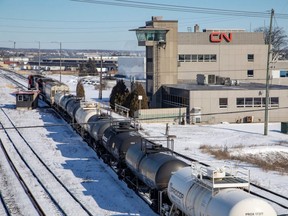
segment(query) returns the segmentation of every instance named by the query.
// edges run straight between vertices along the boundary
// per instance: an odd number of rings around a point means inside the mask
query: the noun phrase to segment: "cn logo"
[[[218,43],[222,42],[223,39],[225,39],[228,43],[232,41],[232,33],[224,33],[216,32],[212,32],[210,35],[210,41],[214,43]]]

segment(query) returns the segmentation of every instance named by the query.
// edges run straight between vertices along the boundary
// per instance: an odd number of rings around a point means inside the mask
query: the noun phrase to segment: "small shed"
[[[29,91],[20,90],[13,93],[14,94],[16,95],[16,109],[22,109],[20,108],[29,109],[34,109],[38,107],[38,99],[39,91],[27,90]]]

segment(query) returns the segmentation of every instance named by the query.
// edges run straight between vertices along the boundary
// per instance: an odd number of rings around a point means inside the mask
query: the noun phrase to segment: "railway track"
[[[16,171],[14,172],[26,192],[27,195],[33,204],[39,215],[73,215],[72,210],[76,210],[78,215],[93,215],[77,198],[61,181],[45,163],[26,140],[21,133],[21,132],[13,123],[13,122],[2,107],[0,111],[0,116],[2,128],[1,130],[5,133],[10,143],[2,146],[5,150],[8,145],[13,146],[13,150],[6,151],[8,160],[10,161],[11,166],[13,166]],[[12,154],[17,154],[16,163],[15,162],[15,156],[9,156]],[[25,182],[33,182],[32,185]],[[21,161],[21,165],[19,168],[19,161]],[[24,170],[26,174],[22,171]]]
[[[23,90],[27,90],[27,82],[27,78],[24,76],[15,72],[9,70],[5,70],[1,69],[0,71],[0,73],[1,71],[0,76],[8,80],[14,84],[20,89]],[[15,77],[17,77],[17,79],[21,79],[24,83],[24,81],[26,82],[24,85],[23,83],[16,80]]]
[[[0,193],[0,204],[1,202],[0,207],[0,212],[4,212],[6,214],[4,215],[10,216],[11,214],[9,208],[6,203],[3,197],[1,191]]]
[[[250,190],[249,192],[254,195],[264,199],[279,206],[284,209],[288,209],[288,197],[274,192],[274,191],[269,190],[258,185],[251,183],[250,184]],[[174,154],[190,162],[197,162],[205,166],[211,166],[207,164],[189,157],[167,149],[167,151],[171,151]]]

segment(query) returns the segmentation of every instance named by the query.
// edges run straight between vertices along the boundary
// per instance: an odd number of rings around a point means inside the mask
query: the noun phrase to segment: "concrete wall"
[[[135,117],[141,122],[150,123],[173,123],[178,124],[185,123],[186,117],[186,108],[163,108],[161,109],[141,109],[140,112],[136,111],[135,113]]]

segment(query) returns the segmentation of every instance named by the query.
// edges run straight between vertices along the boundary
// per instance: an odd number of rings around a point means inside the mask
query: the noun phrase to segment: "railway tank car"
[[[72,122],[73,117],[80,106],[80,99],[78,99],[75,95],[69,94],[62,94],[62,92],[59,92],[55,94],[54,101],[54,107],[59,111],[66,121],[71,122]],[[68,111],[68,104],[70,103],[70,105],[74,105],[73,106],[73,110],[77,108],[77,109],[75,112],[71,111],[71,115]],[[77,106],[77,101],[79,101],[79,106]],[[71,104],[70,102],[71,100],[72,102]],[[69,105],[69,107],[70,109],[71,107]]]
[[[88,133],[90,134],[90,138],[88,140],[89,145],[94,149],[99,157],[100,157],[101,154],[102,140],[103,135],[106,129],[111,126],[111,122],[114,120],[108,115],[102,115],[102,114],[99,116],[94,116],[89,119],[87,127]]]
[[[149,195],[152,201],[151,206],[153,210],[159,212],[159,205],[160,199],[163,199],[161,202],[165,200],[160,197],[159,192],[164,191],[167,187],[172,173],[181,169],[184,167],[188,166],[188,164],[172,155],[161,151],[164,151],[162,146],[160,145],[157,146],[146,140],[145,140],[130,147],[127,152],[125,158],[126,164],[129,170],[126,170],[127,174],[130,171],[142,181],[148,187],[149,191]],[[136,181],[136,185],[138,185],[138,181]],[[163,196],[166,197],[166,195]]]
[[[66,107],[66,111],[70,118],[70,122],[73,124],[77,122],[76,121],[75,116],[77,111],[80,107],[81,105],[80,103],[81,99],[76,97],[75,95],[74,97],[73,97],[68,101],[67,102]]]
[[[254,216],[258,215],[265,216],[276,216],[277,214],[270,204],[260,199],[241,189],[247,186],[248,183],[241,178],[241,180],[234,176],[228,175],[222,170],[221,172],[210,170],[212,174],[209,176],[209,168],[205,175],[202,175],[201,171],[194,172],[197,168],[186,167],[174,173],[171,178],[168,185],[168,195],[173,205],[172,211],[169,208],[169,212],[174,212],[172,215],[176,215],[179,210],[188,216],[248,216],[252,215]],[[201,169],[204,170],[208,168],[206,167]]]
[[[118,168],[122,167],[125,157],[127,150],[133,145],[141,141],[141,135],[133,128],[131,128],[131,122],[123,121],[121,122],[117,122],[113,124],[104,131],[102,143],[104,147],[113,157],[114,158],[110,157],[107,158],[109,162],[115,160],[117,163]]]
[[[56,93],[54,100],[55,104],[59,107],[64,111],[68,110],[67,109],[67,102],[68,104],[69,100],[72,100],[75,96],[71,94],[64,94],[61,92],[57,92],[59,93]]]
[[[83,101],[80,101],[80,106],[76,112],[74,116],[75,119],[77,123],[77,128],[76,128],[80,133],[84,139],[85,139],[88,132],[87,124],[89,119],[93,116],[96,115],[100,115],[100,111],[97,108],[96,104]]]

